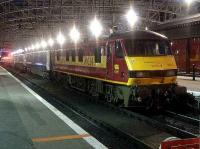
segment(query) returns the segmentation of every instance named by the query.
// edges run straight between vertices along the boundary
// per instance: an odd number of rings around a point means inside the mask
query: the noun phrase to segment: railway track
[[[183,130],[189,132],[198,136],[200,133],[199,127],[200,123],[200,121],[199,116],[189,113],[186,114],[182,114],[176,113],[172,111],[164,111],[163,115],[159,118],[158,117],[159,121],[163,121],[163,122]]]
[[[165,115],[176,118],[177,119],[183,121],[187,123],[192,124],[195,126],[199,126],[200,124],[200,116],[199,115],[189,116],[194,114],[187,115],[189,114],[186,115],[177,113],[176,113],[172,111],[165,111]]]
[[[159,113],[153,114],[142,114],[148,117],[150,117],[156,121],[160,122],[164,124],[170,129],[169,131],[173,133],[171,134],[175,134],[176,129],[178,133],[179,132],[185,134],[183,135],[181,134],[177,134],[176,136],[180,138],[184,138],[184,135],[190,135],[190,133],[192,137],[198,137],[200,133],[200,129],[199,128],[200,124],[200,120],[199,111],[194,112],[194,111],[182,114],[180,114],[180,113],[168,110],[166,110],[158,114]]]
[[[152,147],[147,144],[146,144],[133,136],[119,129],[115,128],[108,124],[104,122],[95,119],[85,113],[76,107],[71,104],[66,102],[62,102],[62,101],[59,97],[54,95],[32,81],[13,71],[12,70],[12,74],[22,81],[28,86],[49,102],[69,117],[69,112],[73,113],[72,120],[76,122],[76,118],[74,117],[79,117],[77,123],[82,127],[87,130],[89,129],[90,134],[97,138],[110,148],[127,148],[146,149],[152,149]],[[112,137],[115,139],[112,141],[114,139],[104,140],[102,140],[102,136],[106,136],[104,135],[107,134],[110,136],[110,132]],[[85,124],[81,125],[79,121],[86,121],[87,125],[86,129]],[[98,133],[101,132],[100,137],[95,134]],[[109,137],[108,136],[104,137],[107,139]],[[115,140],[119,141],[117,143]],[[77,93],[79,92],[74,91]],[[95,133],[90,133],[93,132]]]
[[[158,143],[152,144],[148,139],[143,136],[135,135],[134,133],[130,133],[130,126],[126,123],[136,122],[136,121],[142,124],[148,125],[145,127],[151,127],[157,129],[149,134],[159,137],[159,133],[167,134],[163,136],[159,139],[165,140],[162,137],[173,136],[171,135],[181,138],[188,138],[197,137],[196,134],[186,130],[183,130],[170,124],[166,124],[158,119],[154,119],[132,112],[125,109],[119,108],[101,101],[95,100],[92,101],[92,105],[96,107],[100,107],[105,109],[108,108],[115,112],[119,117],[125,121],[123,125],[117,126],[111,122],[109,122],[113,120],[109,118],[105,119],[95,117],[96,112],[93,115],[88,113],[88,111],[84,111],[83,108],[78,107],[73,104],[69,102],[64,101],[56,94],[52,94],[49,90],[42,87],[33,81],[15,72],[11,72],[15,75],[43,97],[47,97],[48,101],[55,106],[59,107],[58,109],[65,113],[69,114],[69,111],[78,117],[80,117],[81,121],[86,121],[89,125],[85,126],[85,124],[77,123],[86,130],[93,128],[93,130],[88,132],[97,132],[92,134],[103,143],[109,147],[114,148],[153,148],[158,147]],[[86,101],[88,105],[91,97],[79,92],[74,91],[73,89],[68,89],[78,95],[82,96],[86,96]],[[109,132],[113,138],[112,143],[107,143],[111,141],[105,139],[101,139],[103,135]],[[99,132],[103,132],[102,136],[98,136],[96,133]],[[116,136],[117,137],[117,141],[121,143],[116,143]],[[106,114],[110,114],[108,111]],[[153,133],[158,133],[158,134],[152,134]],[[81,102],[81,104],[86,104]],[[71,116],[74,118],[76,116]],[[91,128],[88,128],[90,125]],[[110,121],[107,120],[110,119]],[[95,106],[94,104],[95,101]],[[157,139],[159,138],[154,138]]]

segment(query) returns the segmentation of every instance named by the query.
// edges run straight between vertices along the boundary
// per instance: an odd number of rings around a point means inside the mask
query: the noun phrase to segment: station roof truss
[[[183,1],[185,0],[0,0],[0,47],[4,41],[9,41],[15,43],[21,44],[24,42],[30,42],[30,40],[34,40],[37,38],[45,37],[56,32],[60,29],[68,31],[68,27],[75,23],[84,35],[88,34],[87,30],[89,21],[96,15],[102,22],[106,28],[116,25],[122,30],[128,30],[127,23],[124,19],[124,15],[131,5],[137,13],[140,19],[140,21],[136,26],[144,27],[148,26],[149,27],[158,25],[173,19],[182,17],[187,16],[191,13],[195,13],[199,11],[200,6],[198,1],[189,8],[192,10],[197,10],[194,12],[190,11]]]

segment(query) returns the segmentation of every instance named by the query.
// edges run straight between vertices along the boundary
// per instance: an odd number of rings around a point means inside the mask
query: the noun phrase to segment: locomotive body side
[[[59,49],[54,51],[53,54],[54,59],[53,66],[53,70],[57,72],[66,73],[78,76],[89,78],[98,79],[102,80],[105,79],[106,67],[106,57],[104,51],[105,53],[105,43],[99,43],[99,45],[91,44],[86,45],[82,44],[77,46],[71,45],[67,47],[63,47],[63,49]],[[96,51],[96,57],[95,55],[94,51],[95,53]]]
[[[166,37],[156,33],[147,31],[135,31],[127,33],[115,35],[105,41],[97,43],[89,43],[81,44],[75,47],[74,45],[68,46],[63,49],[56,50],[52,53],[54,58],[53,67],[54,74],[57,78],[64,79],[67,83],[67,84],[73,87],[90,93],[98,96],[103,95],[108,101],[125,106],[134,106],[135,104],[139,105],[156,104],[160,102],[164,102],[174,94],[178,93],[181,94],[185,94],[186,92],[185,88],[178,87],[176,83],[177,69],[176,63],[174,57],[171,52],[170,44]],[[162,99],[157,99],[154,102],[154,97],[158,98],[162,97]]]

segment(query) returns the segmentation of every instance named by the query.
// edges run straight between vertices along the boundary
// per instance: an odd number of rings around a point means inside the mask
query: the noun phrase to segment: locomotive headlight
[[[149,73],[150,72],[144,71],[138,71],[137,73],[136,71],[135,77],[138,78],[144,78],[151,77]]]
[[[150,76],[149,72],[145,71],[130,71],[129,73],[129,77],[134,78],[143,78],[150,77]]]
[[[175,76],[177,75],[177,70],[167,70],[165,74],[166,77]]]
[[[136,78],[140,78],[145,76],[145,73],[143,72],[136,72],[136,76],[135,74]]]

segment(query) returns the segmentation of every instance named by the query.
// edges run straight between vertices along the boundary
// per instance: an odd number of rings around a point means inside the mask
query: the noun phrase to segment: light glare
[[[65,38],[61,32],[59,32],[59,34],[57,36],[57,42],[61,45],[64,43],[65,39]]]
[[[32,44],[31,49],[34,50],[35,48],[34,44],[33,46]]]
[[[91,21],[90,25],[90,29],[93,35],[97,38],[101,35],[103,28],[99,20],[97,20],[96,15],[93,21]]]
[[[69,34],[71,39],[76,43],[80,38],[80,34],[76,27],[74,26],[76,25],[74,25],[70,32],[70,34]]]
[[[40,48],[40,44],[38,43],[36,43],[35,48],[38,49]]]
[[[11,52],[11,55],[20,54],[24,52],[24,50],[23,49],[19,49],[13,52]]]
[[[47,44],[45,40],[42,40],[41,43],[42,48],[46,48],[47,46]]]
[[[49,38],[48,43],[51,47],[53,46],[54,42],[55,41],[51,38]]]
[[[137,15],[133,9],[132,6],[127,13],[126,16],[126,18],[131,27],[133,27],[138,20],[138,16]]]
[[[195,0],[185,0],[185,2],[188,6],[189,5]]]

